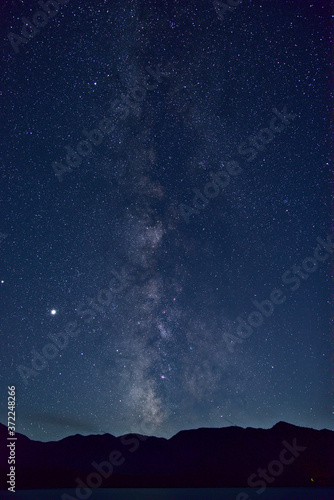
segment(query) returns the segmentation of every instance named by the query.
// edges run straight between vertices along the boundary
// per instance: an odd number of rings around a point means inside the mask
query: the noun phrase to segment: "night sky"
[[[53,440],[69,435],[108,432],[116,436],[132,432],[168,437],[182,429],[236,425],[268,428],[280,420],[315,428],[334,428],[331,388],[332,368],[332,230],[331,151],[332,75],[330,70],[333,14],[329,0],[243,0],[224,12],[223,3],[198,0],[133,0],[61,1],[46,15],[37,1],[1,1],[1,151],[0,287],[1,297],[1,422],[7,424],[7,386],[16,385],[16,430],[34,439]]]

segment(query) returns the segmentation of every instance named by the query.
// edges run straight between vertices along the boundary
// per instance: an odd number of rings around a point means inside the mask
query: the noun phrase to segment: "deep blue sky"
[[[37,2],[6,1],[1,4],[2,51],[2,141],[0,253],[1,305],[1,422],[6,423],[7,385],[17,386],[17,431],[36,439],[51,440],[75,433],[109,432],[115,435],[138,431],[167,437],[184,428],[231,425],[269,427],[281,420],[316,428],[334,428],[331,401],[331,214],[331,58],[333,13],[329,1],[247,0],[220,17],[211,2],[197,0],[180,2],[162,0],[73,2],[64,5],[25,43],[19,38],[24,16],[31,21],[39,7]],[[270,299],[282,303],[267,307],[267,316],[252,315],[250,321],[263,323],[237,335],[238,317],[246,321],[258,303]],[[112,132],[90,136],[93,146],[84,135],[102,124]],[[75,155],[66,163],[67,152],[75,150]],[[329,241],[326,251],[317,238]],[[64,342],[58,353],[53,342]]]

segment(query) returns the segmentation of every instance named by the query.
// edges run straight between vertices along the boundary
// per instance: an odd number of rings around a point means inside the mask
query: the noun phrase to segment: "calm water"
[[[284,488],[268,489],[261,495],[256,494],[253,489],[246,488],[242,489],[97,489],[86,499],[93,500],[147,500],[209,500],[236,500],[239,493],[244,492],[245,496],[240,495],[239,500],[246,500],[248,495],[249,500],[255,499],[268,500],[333,500],[334,496],[334,488]],[[0,496],[1,500],[5,499],[22,500],[37,500],[41,499],[50,500],[62,500],[62,495],[67,494],[66,500],[78,500],[73,489],[67,489],[65,490],[41,490],[17,491],[14,495],[13,493],[0,491]]]

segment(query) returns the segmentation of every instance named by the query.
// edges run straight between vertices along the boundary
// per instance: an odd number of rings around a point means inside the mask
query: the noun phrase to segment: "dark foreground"
[[[110,434],[84,436],[76,435],[54,442],[33,441],[17,433],[15,482],[16,490],[57,489],[76,488],[76,498],[101,498],[101,489],[116,488],[251,488],[252,497],[256,498],[274,494],[268,489],[287,487],[334,487],[334,432],[300,427],[281,422],[270,429],[261,429],[233,427],[225,428],[206,428],[182,431],[169,439],[130,434],[116,438]],[[0,458],[0,477],[5,478],[8,473],[7,457],[3,454]],[[8,430],[0,425],[0,438],[5,444]],[[8,487],[1,481],[0,488],[4,490]],[[237,500],[247,500],[247,496],[241,497]]]
[[[257,495],[254,489],[247,488],[243,489],[238,488],[226,489],[185,489],[102,489],[94,490],[92,494],[89,498],[92,500],[126,500],[130,499],[143,500],[228,500],[246,500],[248,495],[249,500],[253,499],[272,500],[332,500],[334,497],[334,488],[273,488],[267,489],[263,495]],[[50,500],[65,500],[66,496],[76,499],[75,490],[71,489],[65,490],[40,490],[18,491],[15,496],[11,494],[0,492],[2,499],[6,500],[11,498],[15,498],[19,500],[37,500],[41,499]]]

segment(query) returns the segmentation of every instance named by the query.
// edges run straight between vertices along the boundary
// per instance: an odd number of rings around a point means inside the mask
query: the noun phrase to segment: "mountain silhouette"
[[[84,436],[77,434],[57,441],[45,442],[34,441],[16,432],[16,489],[27,489],[92,487],[147,487],[186,487],[201,488],[254,487],[259,491],[264,487],[334,486],[334,432],[329,430],[316,430],[279,422],[270,429],[242,428],[236,426],[221,428],[203,428],[181,431],[169,439],[133,434],[116,437],[109,434]],[[7,454],[2,452],[0,459],[1,478],[5,478],[8,473]],[[2,443],[6,443],[8,435],[7,427],[0,423],[0,436]],[[261,478],[261,470],[266,469],[266,476]],[[0,489],[7,489],[7,484],[1,484]],[[2,450],[9,449],[2,445]]]

